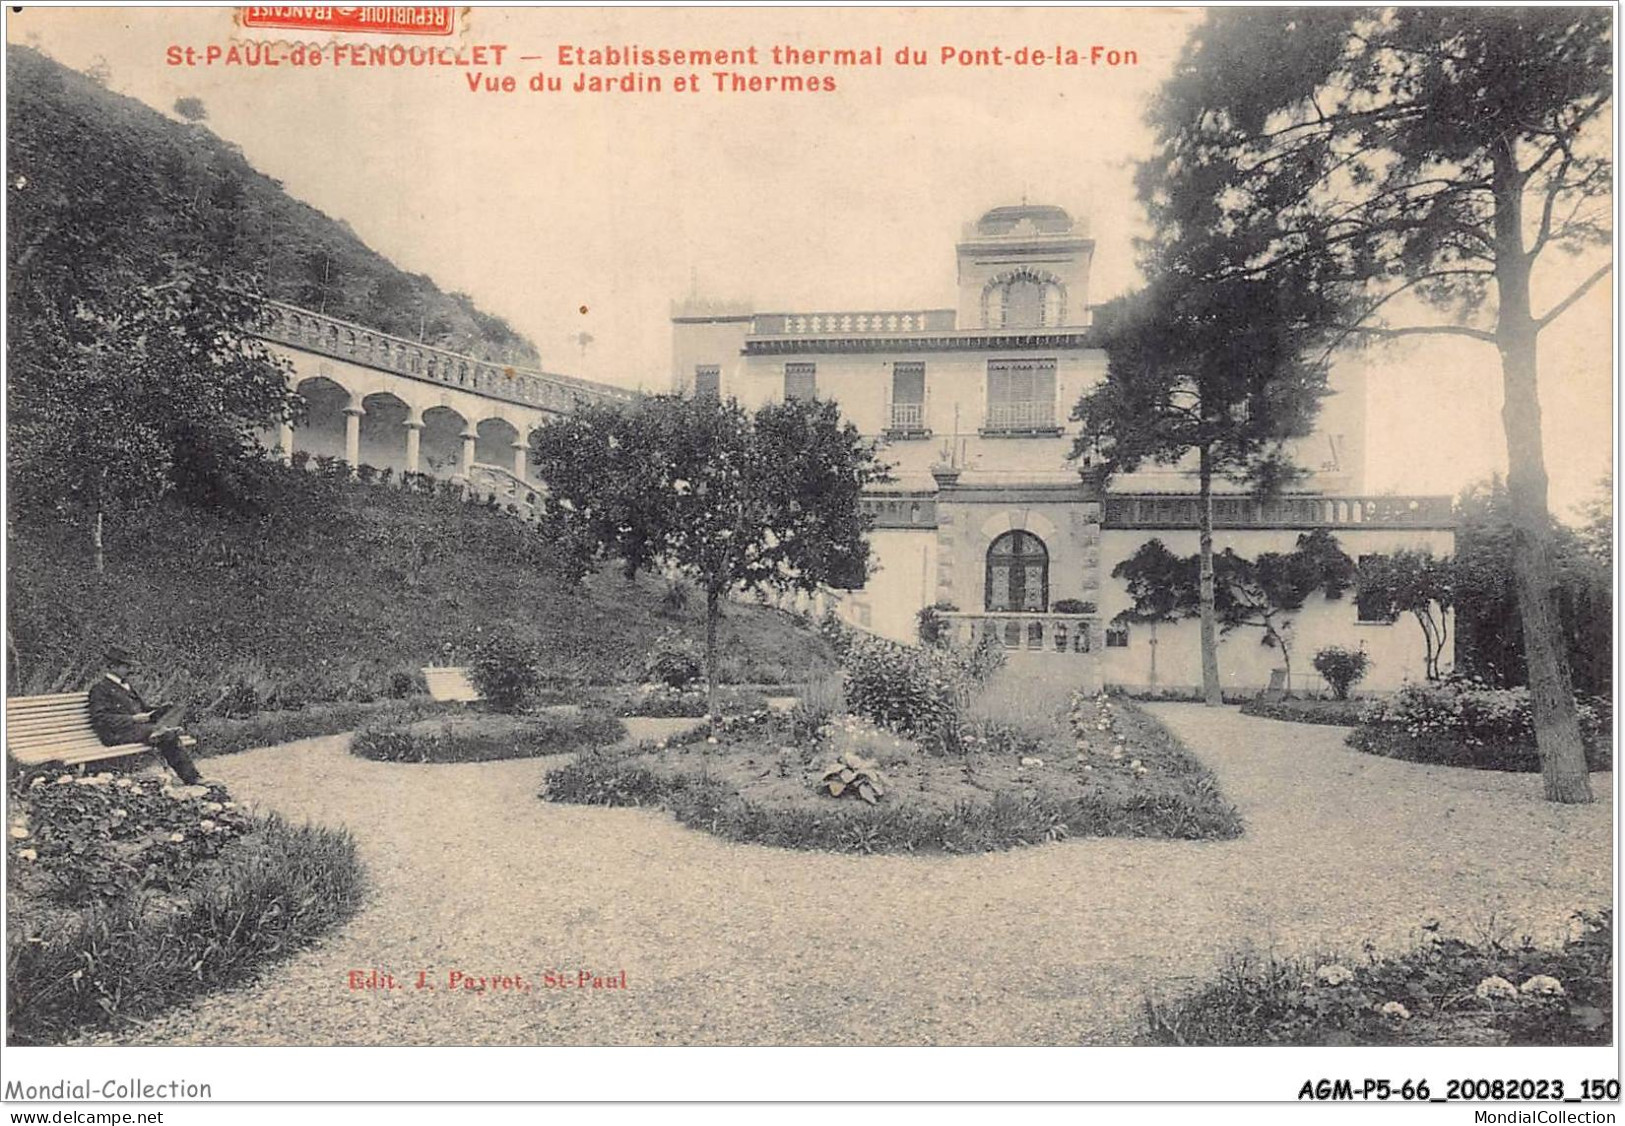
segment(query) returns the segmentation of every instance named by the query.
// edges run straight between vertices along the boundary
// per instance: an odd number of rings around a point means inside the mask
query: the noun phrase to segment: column
[[[530,448],[528,443],[522,440],[513,442],[512,447],[514,452],[513,463],[513,474],[522,481],[526,479],[528,459]]]
[[[344,408],[345,422],[345,460],[353,470],[359,463],[360,419],[366,412],[359,404]]]
[[[471,427],[463,432],[461,436],[463,441],[460,471],[463,478],[467,480],[471,478],[475,457],[477,436],[477,431]]]
[[[406,451],[405,474],[416,474],[420,472],[420,446],[421,434],[424,424],[419,416],[412,414],[404,420],[403,425],[406,429]]]
[[[287,421],[279,423],[277,446],[279,456],[284,465],[291,465],[292,459],[294,435],[294,429],[291,423]]]

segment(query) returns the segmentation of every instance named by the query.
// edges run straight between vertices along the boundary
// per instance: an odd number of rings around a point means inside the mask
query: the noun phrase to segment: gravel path
[[[1558,936],[1570,911],[1609,902],[1612,776],[1594,776],[1602,800],[1590,807],[1557,807],[1541,801],[1538,778],[1425,767],[1356,753],[1341,745],[1344,729],[1279,723],[1184,704],[1152,708],[1211,766],[1248,823],[1241,840],[1199,843],[1095,838],[976,857],[853,857],[729,844],[651,811],[550,805],[535,798],[540,778],[562,759],[438,766],[383,765],[347,755],[343,736],[211,759],[204,767],[257,807],[352,829],[373,880],[371,903],[350,925],[266,974],[262,984],[211,996],[120,1038],[123,1043],[394,1044],[1115,1044],[1133,1035],[1144,991],[1177,989],[1205,978],[1225,953],[1247,943],[1288,952],[1406,946],[1430,916],[1464,931],[1493,917],[1544,939]],[[487,976],[523,974],[530,992],[454,992],[444,987],[448,971]],[[546,970],[626,975],[626,990],[545,988]],[[347,972],[374,968],[393,974],[402,989],[350,991]],[[442,988],[412,989],[420,968]]]

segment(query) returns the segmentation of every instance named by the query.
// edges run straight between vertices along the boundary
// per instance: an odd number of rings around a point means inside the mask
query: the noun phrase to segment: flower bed
[[[1300,959],[1234,957],[1211,986],[1170,1003],[1147,1001],[1147,1042],[1190,1045],[1332,1045],[1345,1044],[1576,1045],[1609,1043],[1612,1023],[1612,911],[1577,916],[1576,932],[1562,948],[1554,950],[1489,941],[1479,944],[1440,936],[1434,923],[1415,951],[1398,958]]]
[[[1473,681],[1449,681],[1437,684],[1407,685],[1390,699],[1370,704],[1359,727],[1348,736],[1347,744],[1362,751],[1421,763],[1513,772],[1538,772],[1540,767],[1527,688],[1492,689]],[[1577,704],[1589,767],[1593,772],[1613,769],[1607,713],[1592,703]]]
[[[623,717],[683,718],[703,718],[709,713],[707,691],[702,687],[679,688],[660,684],[645,684],[640,686],[603,693],[595,700],[614,714]],[[723,714],[742,714],[765,707],[767,702],[761,693],[732,686],[718,686],[718,706]]]
[[[462,710],[466,705],[418,697],[372,703],[343,703],[311,706],[298,710],[264,713],[241,719],[209,719],[196,724],[195,733],[199,741],[194,757],[205,757],[357,730],[365,725],[386,722],[410,722],[424,717]]]
[[[580,750],[618,742],[626,737],[626,727],[616,718],[595,710],[563,710],[550,714],[519,716],[471,712],[428,719],[409,725],[390,724],[367,727],[351,741],[351,753],[377,761],[409,763],[463,763],[537,757]]]
[[[963,753],[948,756],[857,716],[842,715],[809,729],[805,713],[776,714],[763,709],[691,731],[666,742],[588,752],[548,775],[542,797],[567,803],[665,807],[684,823],[730,839],[780,847],[862,852],[981,852],[1083,836],[1145,836],[1200,839],[1235,837],[1242,830],[1238,814],[1222,799],[1213,780],[1166,729],[1131,704],[1103,698],[1079,698],[1072,711],[1070,736],[1057,726],[1049,743],[1034,747],[1028,735],[994,731],[985,723],[960,730]]]
[[[1260,697],[1253,697],[1244,702],[1240,709],[1241,714],[1261,718],[1310,724],[1344,726],[1358,726],[1371,704],[1365,701],[1303,698],[1287,698],[1270,702]]]
[[[263,962],[290,954],[355,911],[363,877],[348,834],[250,817],[219,785],[177,787],[158,776],[102,773],[93,776],[26,774],[8,800],[8,1021],[12,1044],[57,1044],[81,1032],[148,1017],[189,997],[249,978]]]

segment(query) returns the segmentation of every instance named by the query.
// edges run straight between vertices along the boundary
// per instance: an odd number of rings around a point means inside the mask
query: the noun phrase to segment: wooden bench
[[[475,702],[484,698],[468,678],[466,667],[424,667],[422,670],[430,696],[435,701],[466,702]]]
[[[5,703],[5,736],[7,751],[18,763],[30,766],[53,762],[71,765],[156,750],[148,743],[131,743],[112,746],[104,745],[91,727],[87,692],[8,698]],[[184,735],[180,741],[183,746],[195,746],[196,739]]]

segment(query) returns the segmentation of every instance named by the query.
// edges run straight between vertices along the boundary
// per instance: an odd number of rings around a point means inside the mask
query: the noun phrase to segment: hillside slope
[[[535,346],[500,319],[481,312],[465,294],[445,294],[428,277],[404,272],[367,246],[346,225],[285,194],[280,183],[256,170],[235,146],[214,135],[203,122],[178,122],[24,46],[7,47],[8,156],[11,175],[9,264],[15,286],[19,272],[64,257],[76,263],[136,231],[145,254],[195,259],[203,246],[226,270],[243,275],[266,294],[404,337],[524,366],[541,366]]]
[[[431,663],[463,663],[484,634],[508,626],[544,649],[552,677],[610,682],[635,680],[650,645],[668,629],[699,642],[703,637],[703,599],[676,613],[663,607],[664,580],[626,580],[611,568],[576,585],[558,576],[553,548],[529,523],[454,499],[411,495],[390,488],[345,483],[278,469],[275,499],[251,520],[168,505],[108,525],[108,569],[99,576],[92,569],[82,530],[45,520],[12,524],[8,564],[11,694],[49,691],[60,676],[77,682],[109,641],[129,645],[153,671],[172,670],[177,683],[165,693],[205,701],[233,683],[274,684],[280,704],[387,696],[394,675]],[[828,668],[832,659],[820,638],[789,615],[763,608],[730,605],[720,633],[726,680],[794,683]]]

